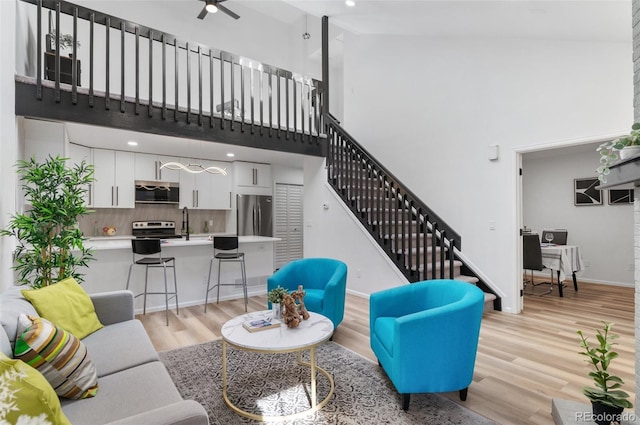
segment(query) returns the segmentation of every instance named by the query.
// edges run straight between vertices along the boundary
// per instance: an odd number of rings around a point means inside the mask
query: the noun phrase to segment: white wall
[[[301,168],[282,166],[284,165],[272,165],[272,175],[274,184],[273,186],[275,189],[275,183],[291,184],[295,184],[300,185],[304,184],[303,171]]]
[[[17,128],[15,114],[15,90],[14,75],[16,68],[16,51],[13,43],[0,43],[0,55],[3,59],[0,63],[0,110],[0,177],[2,192],[0,199],[0,228],[6,228],[11,215],[15,212],[16,204],[17,181],[13,164],[18,154],[18,145]],[[4,290],[13,282],[12,259],[11,253],[14,247],[14,241],[10,238],[0,238],[0,291]],[[16,36],[16,4],[12,1],[0,1],[0,40],[13,40]]]
[[[419,196],[462,235],[463,253],[489,277],[491,283],[506,295],[503,304],[505,311],[519,312],[518,295],[521,278],[517,257],[519,242],[516,204],[517,184],[516,149],[537,144],[562,144],[565,139],[593,139],[598,135],[624,132],[633,121],[631,43],[603,43],[533,40],[434,39],[402,37],[354,36],[345,36],[344,71],[345,127]],[[487,159],[487,147],[492,144],[500,144],[501,158],[493,163]],[[489,230],[489,221],[496,221],[496,230]]]
[[[568,244],[579,245],[586,268],[579,274],[579,278],[587,281],[604,282],[632,286],[634,273],[633,233],[631,230],[634,220],[632,204],[620,205],[608,205],[608,191],[603,191],[603,204],[595,206],[575,206],[573,196],[574,179],[596,177],[594,169],[598,164],[598,157],[594,150],[528,159],[526,154],[523,159],[523,223],[540,234],[544,228],[566,228],[568,232]]]
[[[150,2],[146,0],[131,0],[124,2],[108,0],[78,0],[76,4],[96,10],[179,36],[187,40],[196,41],[223,50],[286,69],[291,69],[292,55],[291,47],[290,28],[282,22],[244,7],[240,1],[226,6],[242,16],[238,21],[220,13],[208,16],[204,20],[195,19],[202,9],[203,3],[198,1],[166,1]]]

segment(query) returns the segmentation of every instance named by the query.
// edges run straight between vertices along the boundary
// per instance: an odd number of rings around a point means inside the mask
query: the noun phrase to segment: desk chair
[[[154,295],[165,294],[165,306],[166,324],[169,325],[168,316],[168,303],[170,298],[175,298],[176,302],[176,314],[179,314],[177,287],[177,282],[174,257],[163,257],[161,251],[161,244],[160,239],[132,239],[132,263],[129,268],[126,288],[128,291],[132,268],[136,265],[140,265],[145,266],[145,281],[144,292],[134,296],[136,297],[143,295],[144,299],[143,306],[143,314],[146,314],[146,303],[147,295]],[[148,271],[150,267],[163,267],[165,292],[148,292]],[[173,268],[174,280],[174,291],[169,293],[167,281],[167,267]],[[145,256],[157,254],[157,257],[145,257]],[[137,256],[144,256],[138,259]]]
[[[220,275],[221,267],[223,262],[239,262],[241,267],[242,282],[245,305],[245,311],[247,311],[248,301],[247,285],[244,253],[238,251],[238,236],[217,236],[213,238],[213,248],[214,252],[210,262],[207,284],[207,289],[205,297],[205,313],[206,313],[208,301],[208,295],[210,291],[217,287],[217,303],[219,303],[219,298],[220,286],[236,286],[232,283],[226,284],[220,284]],[[211,274],[214,260],[218,260],[218,266],[217,283],[210,287]]]
[[[561,245],[566,245],[567,241],[568,231],[565,229],[555,229],[551,230],[543,230],[542,235],[542,243],[547,243],[546,236],[548,234],[552,234],[553,238],[551,241],[552,244]]]
[[[542,263],[542,257],[540,241],[538,234],[523,234],[523,269],[531,272],[530,279],[524,279],[524,289],[526,289],[527,284],[530,282],[533,291],[529,294],[542,295],[544,295],[552,292],[553,280],[553,271],[551,271],[551,279],[549,290],[538,294],[535,294],[535,287],[544,284],[549,284],[549,282],[544,282],[536,284],[533,279],[533,270],[541,271],[546,268]]]

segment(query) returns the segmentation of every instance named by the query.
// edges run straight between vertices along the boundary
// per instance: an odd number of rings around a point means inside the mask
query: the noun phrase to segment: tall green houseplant
[[[36,162],[35,158],[17,161],[17,172],[22,183],[27,211],[22,214],[13,215],[7,228],[0,231],[1,236],[14,236],[19,241],[14,254],[15,261],[14,268],[18,273],[17,284],[39,288],[50,285],[71,276],[81,283],[83,275],[77,270],[82,266],[86,266],[92,255],[89,249],[84,246],[84,237],[78,226],[78,218],[92,212],[86,208],[84,197],[93,178],[93,167],[84,162],[68,167],[65,158],[49,156],[43,163]]]
[[[585,386],[582,393],[593,403],[597,403],[619,409],[620,410],[633,407],[632,403],[628,400],[629,394],[620,389],[624,383],[622,379],[618,376],[610,373],[609,366],[614,359],[618,358],[618,354],[613,348],[618,335],[611,332],[613,323],[608,323],[603,321],[603,329],[597,329],[596,334],[597,344],[591,345],[581,330],[576,331],[580,337],[581,355],[587,357],[587,362],[594,368],[588,375],[593,379],[594,387]]]

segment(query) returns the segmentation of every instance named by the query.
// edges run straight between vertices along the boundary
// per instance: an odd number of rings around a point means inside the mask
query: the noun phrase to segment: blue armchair
[[[472,381],[484,302],[484,293],[473,284],[452,280],[430,280],[393,288],[374,293],[370,297],[370,343],[374,354],[399,393],[403,396],[402,410],[408,410],[411,393],[430,393],[459,391],[461,400],[466,400],[468,387]]]
[[[332,321],[335,329],[343,320],[345,304],[347,267],[345,263],[338,260],[327,258],[306,258],[287,263],[268,278],[267,291],[279,286],[291,291],[297,290],[299,285],[302,285],[306,293],[304,301],[306,307],[309,311],[319,313],[327,317]]]

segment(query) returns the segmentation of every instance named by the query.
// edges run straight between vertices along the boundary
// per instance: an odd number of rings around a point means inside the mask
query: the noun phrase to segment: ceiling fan
[[[231,17],[237,20],[241,17],[235,13],[224,6],[219,4],[227,0],[200,0],[205,2],[205,5],[202,10],[198,16],[198,19],[203,19],[209,13],[215,13],[219,10]]]

